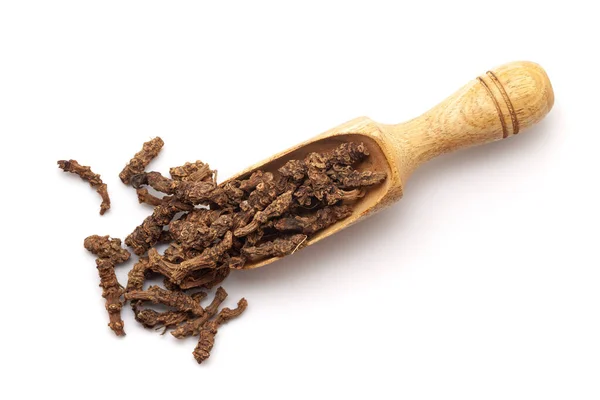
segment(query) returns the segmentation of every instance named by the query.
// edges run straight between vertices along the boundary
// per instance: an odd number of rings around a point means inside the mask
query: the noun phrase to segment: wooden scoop
[[[311,152],[326,151],[348,141],[365,142],[371,154],[359,167],[376,171],[385,171],[388,177],[382,184],[369,190],[366,195],[355,204],[352,215],[311,237],[302,245],[310,245],[351,225],[402,198],[404,182],[419,165],[441,154],[455,150],[511,137],[541,120],[552,108],[554,101],[553,89],[546,73],[539,65],[531,62],[513,62],[490,71],[467,84],[434,108],[419,117],[404,123],[395,125],[380,124],[365,117],[358,118],[341,125],[255,165],[230,179],[245,179],[256,169],[274,172],[290,159],[302,159]],[[256,262],[248,262],[244,268],[249,269],[261,267],[280,258],[274,257]]]

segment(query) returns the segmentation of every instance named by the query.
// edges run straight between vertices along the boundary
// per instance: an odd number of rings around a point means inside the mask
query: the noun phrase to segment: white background
[[[27,1],[0,2],[0,113],[3,236],[0,353],[3,398],[101,398],[188,399],[388,398],[421,399],[598,399],[600,395],[600,272],[598,258],[599,89],[598,14],[585,2],[512,1],[314,2],[285,2]],[[233,273],[225,283],[230,307],[243,295],[250,303],[245,316],[221,328],[210,360],[199,367],[191,355],[196,340],[179,341],[138,327],[128,309],[124,312],[127,336],[122,340],[109,331],[93,257],[82,248],[83,237],[95,233],[124,238],[150,211],[116,176],[126,162],[148,138],[160,135],[167,145],[150,169],[161,170],[199,158],[210,163],[223,179],[252,163],[357,116],[366,115],[380,122],[395,123],[417,116],[487,69],[516,59],[540,62],[553,82],[556,98],[554,109],[540,125],[509,140],[444,156],[422,167],[407,183],[401,203],[311,248],[263,269]],[[114,205],[104,217],[98,216],[99,198],[85,183],[58,170],[55,160],[73,157],[103,175]],[[131,262],[118,268],[123,283]]]

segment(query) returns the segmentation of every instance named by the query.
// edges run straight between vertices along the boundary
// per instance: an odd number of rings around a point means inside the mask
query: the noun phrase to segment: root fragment
[[[92,188],[96,188],[97,193],[101,196],[102,202],[100,208],[100,215],[103,215],[109,209],[111,204],[107,189],[107,185],[103,182],[99,174],[92,173],[90,166],[81,166],[76,160],[70,159],[72,160],[61,160],[57,162],[59,167],[65,172],[73,173],[79,175],[81,179],[88,182]]]

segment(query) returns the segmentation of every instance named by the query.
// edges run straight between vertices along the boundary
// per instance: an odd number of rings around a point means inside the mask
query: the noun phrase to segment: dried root
[[[214,341],[219,327],[224,323],[242,314],[247,307],[247,301],[243,297],[238,303],[236,308],[232,310],[228,308],[222,309],[214,320],[205,323],[199,334],[199,340],[197,345],[193,352],[194,357],[198,363],[201,363],[210,357],[210,352],[214,345]]]
[[[212,302],[206,307],[204,315],[190,320],[180,325],[170,333],[175,337],[180,339],[191,336],[197,336],[205,323],[216,314],[221,303],[225,300],[228,295],[226,291],[221,287],[219,287],[216,292]]]
[[[123,293],[123,289],[117,280],[114,268],[116,264],[124,262],[128,260],[130,256],[129,252],[121,247],[121,239],[110,239],[109,236],[103,236],[93,235],[85,239],[84,246],[86,249],[99,257],[96,261],[98,271],[100,278],[100,286],[103,290],[102,296],[106,299],[105,305],[109,315],[109,327],[114,331],[117,336],[125,336],[124,324],[121,318],[121,311],[123,304],[120,298]]]
[[[183,166],[170,168],[170,174],[173,180],[182,181],[201,181],[216,182],[216,171],[210,169],[209,165],[199,160],[193,163],[185,163]]]
[[[132,177],[143,172],[149,163],[158,155],[164,144],[163,140],[159,136],[143,144],[142,150],[135,154],[135,155],[124,168],[119,175],[122,182],[129,185]]]
[[[136,301],[133,307],[136,320],[147,328],[164,328],[163,334],[169,329],[177,326],[191,319],[203,318],[208,313],[208,309],[202,317],[196,317],[193,313],[185,311],[178,311],[174,310],[172,311],[160,312],[150,309],[142,309]],[[190,296],[193,300],[199,302],[207,296],[206,292],[198,292],[191,295]]]
[[[176,214],[183,210],[191,210],[191,207],[183,204],[174,198],[169,198],[153,209],[152,215],[146,218],[143,223],[134,230],[131,234],[126,237],[125,242],[127,246],[131,247],[136,255],[143,255],[149,249],[157,243],[161,237],[164,226],[168,225]]]
[[[195,315],[200,316],[204,315],[204,309],[200,306],[199,302],[189,295],[182,292],[169,291],[156,286],[151,286],[148,290],[136,291],[132,291],[125,293],[125,300],[135,300],[148,301],[157,304],[162,304],[173,308],[178,311],[186,312],[190,312]]]
[[[110,207],[111,202],[107,190],[107,185],[103,183],[100,175],[93,173],[89,166],[82,166],[75,160],[61,160],[57,162],[59,167],[60,168],[67,172],[73,173],[79,175],[83,180],[88,182],[92,188],[96,188],[98,194],[101,196],[102,200],[100,211],[100,215],[103,215]]]

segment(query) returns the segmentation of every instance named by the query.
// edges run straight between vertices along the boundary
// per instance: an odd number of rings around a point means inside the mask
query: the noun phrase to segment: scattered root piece
[[[148,290],[125,292],[125,300],[135,300],[148,301],[157,304],[162,304],[173,308],[178,311],[189,312],[195,315],[200,316],[204,314],[204,309],[200,306],[199,301],[188,295],[182,292],[169,291],[156,286],[150,286]]]
[[[219,286],[212,301],[206,308],[203,316],[188,320],[188,321],[180,325],[170,333],[176,338],[181,339],[191,336],[197,336],[205,323],[216,314],[221,303],[225,300],[228,295],[226,291],[221,287]]]
[[[199,334],[199,340],[197,345],[193,352],[194,357],[199,364],[209,358],[212,349],[214,345],[214,341],[219,327],[224,323],[242,314],[247,307],[247,302],[245,298],[242,298],[238,303],[237,307],[234,309],[225,308],[221,310],[215,319],[204,324]]]
[[[134,310],[136,320],[146,328],[160,328],[164,326],[165,330],[176,326],[185,322],[190,318],[190,314],[186,312],[176,311],[157,312],[157,311],[150,309],[143,309],[139,310]]]
[[[90,166],[82,166],[75,160],[61,160],[57,162],[59,167],[60,168],[67,172],[73,173],[79,175],[83,180],[88,182],[92,188],[96,188],[97,193],[101,196],[102,200],[100,211],[100,215],[103,215],[109,209],[111,204],[107,189],[107,185],[103,183],[100,175],[92,172]]]
[[[109,322],[108,326],[114,331],[117,336],[125,336],[124,324],[121,318],[121,311],[123,304],[120,297],[123,293],[123,289],[117,280],[114,268],[117,263],[121,263],[128,260],[130,256],[129,252],[121,247],[121,239],[110,239],[109,236],[103,236],[93,235],[85,239],[84,243],[84,247],[91,252],[99,257],[96,261],[98,271],[100,278],[100,286],[103,290],[102,296],[106,299],[105,305],[109,315]]]
[[[164,328],[163,334],[169,329],[181,324],[187,321],[191,318],[195,318],[194,314],[186,311],[172,311],[160,312],[150,309],[141,309],[138,301],[133,307],[136,320],[146,328]],[[207,295],[206,292],[198,292],[189,296],[195,301],[200,302]]]
[[[163,140],[159,137],[156,137],[145,143],[144,144],[142,150],[135,154],[135,155],[124,168],[119,175],[122,182],[126,184],[130,184],[131,178],[135,175],[142,173],[150,162],[158,155],[164,144]]]

